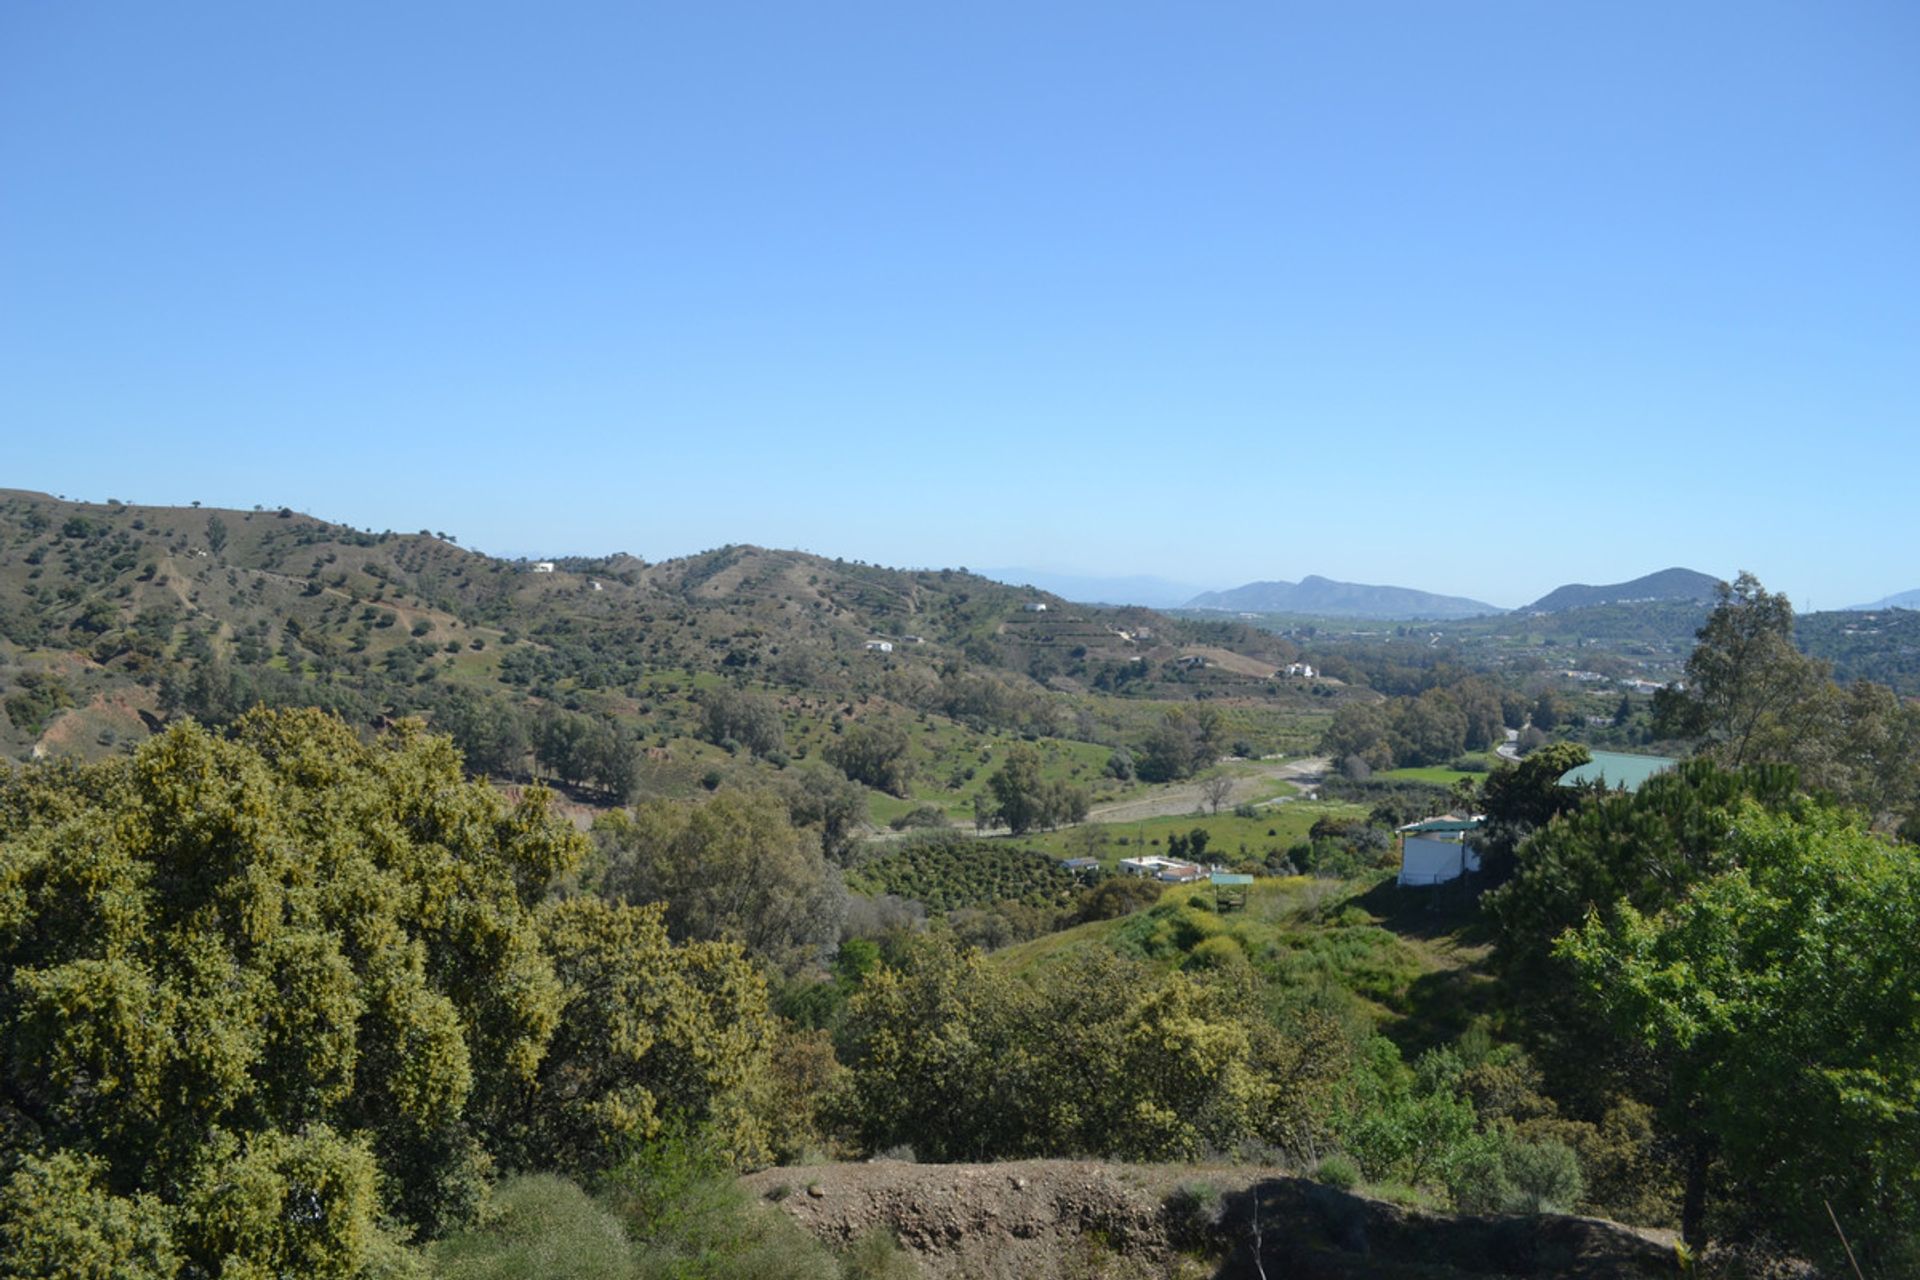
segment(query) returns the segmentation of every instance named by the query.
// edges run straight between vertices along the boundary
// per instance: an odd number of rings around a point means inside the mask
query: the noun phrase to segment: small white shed
[[[1399,829],[1402,840],[1402,864],[1397,883],[1403,886],[1431,886],[1449,882],[1480,869],[1479,855],[1466,838],[1485,821],[1480,815],[1464,818],[1447,815],[1410,824]]]

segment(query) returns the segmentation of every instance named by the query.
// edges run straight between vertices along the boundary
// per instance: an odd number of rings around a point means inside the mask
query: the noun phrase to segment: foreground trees
[[[1920,1258],[1903,1252],[1920,1234],[1920,967],[1911,943],[1920,927],[1920,858],[1867,830],[1858,816],[1798,792],[1793,769],[1772,764],[1729,771],[1695,760],[1628,793],[1604,794],[1546,823],[1519,845],[1513,878],[1485,901],[1497,931],[1499,964],[1521,1025],[1562,1094],[1592,1110],[1635,1096],[1657,1109],[1688,1241],[1762,1231],[1818,1257],[1833,1245],[1826,1201],[1885,1274],[1906,1273]]]
[[[1347,1045],[1327,1019],[1307,1013],[1285,1033],[1263,1014],[1251,990],[1176,974],[1162,977],[1111,954],[1093,953],[1079,963],[1048,968],[1030,984],[1006,973],[981,954],[936,938],[917,945],[900,964],[873,973],[850,1003],[842,1036],[854,1075],[854,1123],[863,1144],[876,1151],[908,1143],[922,1159],[953,1160],[1098,1152],[1128,1159],[1179,1160],[1257,1143],[1302,1153],[1311,1149],[1329,1110],[1323,1099],[1348,1064]]]
[[[730,944],[671,945],[658,911],[581,901],[547,905],[548,887],[582,859],[583,839],[547,813],[543,791],[510,808],[486,786],[465,782],[451,744],[406,726],[370,746],[319,712],[249,713],[225,740],[188,723],[108,766],[27,771],[0,787],[0,1101],[0,1274],[35,1274],[33,1259],[87,1253],[97,1275],[364,1276],[400,1265],[393,1235],[436,1230],[470,1215],[496,1164],[593,1170],[672,1120],[711,1125],[722,1143],[751,1155],[762,1137],[739,1101],[765,1071],[767,1013],[763,982]]]
[[[1711,1174],[1717,1169],[1758,1220],[1805,1246],[1827,1241],[1829,1202],[1880,1274],[1895,1274],[1920,1261],[1920,989],[1920,861],[1828,810],[1784,818],[1749,807],[1740,815],[1722,850],[1724,868],[1703,878],[1663,910],[1646,912],[1624,903],[1609,919],[1594,915],[1557,946],[1617,1032],[1653,1055],[1669,1088],[1665,1112],[1686,1153],[1686,1237],[1697,1243],[1704,1235]]]
[[[597,887],[611,898],[636,904],[659,903],[675,939],[735,942],[779,970],[792,971],[820,961],[838,941],[846,899],[838,871],[825,860],[819,839],[791,824],[788,807],[775,795],[727,789],[696,805],[657,800],[601,815],[593,831],[605,861]]]

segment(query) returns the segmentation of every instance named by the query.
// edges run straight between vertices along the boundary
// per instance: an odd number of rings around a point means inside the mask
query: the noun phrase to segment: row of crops
[[[1023,847],[948,835],[932,835],[914,838],[864,864],[848,877],[851,888],[871,894],[888,893],[921,901],[930,911],[941,912],[1015,901],[1034,907],[1054,907],[1068,905],[1081,881],[1060,867],[1053,857]]]

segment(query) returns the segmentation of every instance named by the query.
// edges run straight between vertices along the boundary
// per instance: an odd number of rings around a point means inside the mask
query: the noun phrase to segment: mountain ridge
[[[1887,609],[1920,609],[1920,587],[1885,597],[1874,603],[1850,606],[1848,611],[1865,612]]]
[[[1183,608],[1244,612],[1299,613],[1327,616],[1391,619],[1452,619],[1499,614],[1506,610],[1481,601],[1395,586],[1344,582],[1310,574],[1296,583],[1276,580],[1249,583],[1230,590],[1202,593],[1188,601]]]
[[[1715,597],[1722,580],[1684,567],[1673,567],[1624,582],[1602,585],[1578,583],[1564,584],[1515,612],[1522,613],[1552,613],[1599,605],[1660,600],[1711,600]]]
[[[1011,566],[974,571],[980,576],[1007,585],[1035,588],[1075,603],[1156,608],[1177,608],[1206,589],[1194,584],[1178,582],[1154,575],[1129,575],[1111,576],[1065,573]]]

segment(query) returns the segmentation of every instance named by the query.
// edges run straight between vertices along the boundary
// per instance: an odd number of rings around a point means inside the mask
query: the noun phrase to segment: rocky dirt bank
[[[743,1180],[751,1192],[776,1203],[815,1237],[840,1248],[877,1228],[894,1234],[931,1280],[1014,1280],[1020,1278],[1270,1277],[1303,1280],[1463,1280],[1482,1277],[1567,1277],[1573,1280],[1627,1280],[1679,1274],[1672,1236],[1576,1216],[1460,1217],[1410,1210],[1249,1166],[1149,1166],[1080,1161],[1028,1161],[971,1165],[929,1165],[876,1161],[766,1170]]]

